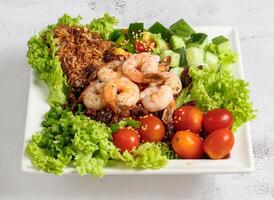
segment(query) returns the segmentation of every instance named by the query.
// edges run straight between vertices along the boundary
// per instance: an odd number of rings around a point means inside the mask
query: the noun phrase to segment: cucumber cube
[[[173,51],[174,50],[184,47],[185,47],[185,43],[183,39],[181,37],[174,35],[172,37],[171,35],[171,40],[170,40]]]
[[[217,45],[217,51],[220,53],[225,51],[229,51],[230,49],[230,45],[229,41],[225,41],[227,42],[224,42],[220,44]]]
[[[229,40],[227,38],[221,35],[212,39],[212,43],[218,45],[222,43],[226,42]]]
[[[205,54],[204,50],[201,49],[196,47],[191,47],[186,49],[186,59],[189,67],[192,66],[197,66],[202,65],[204,64],[204,60]]]
[[[195,32],[189,24],[182,19],[178,21],[170,26],[170,29],[173,34],[178,35],[182,37],[188,37],[192,34],[195,33]]]
[[[219,57],[214,54],[210,52],[205,52],[205,63],[210,67],[215,68],[216,71],[219,69],[218,58]]]
[[[180,54],[180,61],[179,65],[180,67],[185,66],[187,66],[186,55],[185,48],[183,47],[175,50],[174,51],[174,52]]]
[[[171,61],[170,66],[173,67],[179,67],[180,58],[180,54],[176,53],[171,50],[164,50],[161,54],[160,56],[162,61],[165,57],[169,56],[171,57]]]
[[[155,22],[148,30],[150,32],[156,34],[160,33],[162,38],[167,41],[169,41],[171,36],[171,34],[170,30],[165,27],[160,23],[159,22]]]
[[[189,40],[188,39],[187,47],[197,47],[203,49],[207,43],[207,38],[208,36],[206,34],[202,33],[198,33],[191,35],[191,36]]]
[[[181,67],[174,67],[169,70],[169,71],[173,73],[174,73],[180,77],[182,72],[184,69]]]

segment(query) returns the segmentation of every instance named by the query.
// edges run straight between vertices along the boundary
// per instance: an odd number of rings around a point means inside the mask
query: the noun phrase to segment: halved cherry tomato
[[[146,46],[142,43],[143,42],[137,41],[135,45],[135,50],[138,52],[145,52],[148,50],[144,47]]]
[[[173,116],[174,125],[176,130],[178,131],[185,130],[189,130],[195,133],[199,133],[202,127],[203,113],[197,108],[193,106],[184,106],[174,111]]]
[[[121,152],[127,151],[131,151],[133,148],[138,146],[139,145],[140,137],[137,132],[137,131],[131,128],[122,128],[124,129],[120,129],[112,135],[113,139],[113,142],[115,146],[121,150]]]
[[[231,112],[225,109],[214,109],[209,111],[205,114],[205,115],[203,119],[203,125],[205,129],[208,133],[210,133],[218,129],[225,128],[231,128],[233,123],[233,118]]]
[[[234,136],[231,130],[225,128],[223,129],[219,129],[214,131],[209,135],[206,138],[203,143],[203,150],[207,153],[210,158],[215,159],[220,159],[225,157],[231,150],[234,144]]]
[[[202,157],[203,153],[202,143],[202,139],[195,133],[188,131],[179,131],[173,136],[172,141],[172,147],[176,154],[178,154],[181,158],[188,159],[198,159]]]
[[[141,123],[141,125],[139,129],[138,130],[142,142],[160,142],[163,138],[165,134],[165,128],[163,122],[157,117],[152,115],[148,115],[140,118],[139,120]]]

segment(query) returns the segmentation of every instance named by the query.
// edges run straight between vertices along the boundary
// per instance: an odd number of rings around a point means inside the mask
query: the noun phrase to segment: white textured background
[[[190,1],[176,0],[161,1],[157,0],[141,0],[137,1],[115,0],[104,1],[82,0],[73,0],[69,1],[61,0],[23,0],[0,0],[0,200],[13,200],[84,199],[134,199],[138,200],[149,199],[160,199],[175,200],[198,199],[223,200],[230,199],[267,200],[274,199],[274,76],[274,0],[194,0]],[[100,15],[106,11],[120,18],[120,25],[126,25],[130,22],[137,21],[142,21],[149,25],[157,20],[170,24],[176,19],[183,18],[194,25],[236,25],[239,29],[240,33],[244,67],[246,78],[250,83],[251,97],[258,111],[258,118],[251,123],[255,160],[255,172],[250,174],[234,175],[169,176],[112,176],[106,177],[102,180],[96,180],[89,177],[69,176],[58,177],[46,175],[32,175],[21,172],[20,165],[27,98],[29,74],[29,67],[26,62],[26,42],[37,28],[52,23],[65,12],[74,15],[80,14],[87,20]]]

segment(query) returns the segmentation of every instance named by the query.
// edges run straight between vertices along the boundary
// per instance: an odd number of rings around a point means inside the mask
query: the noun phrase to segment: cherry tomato
[[[135,45],[135,50],[138,52],[146,52],[147,50],[144,45],[144,44],[141,43],[143,42],[137,41]]]
[[[202,127],[203,113],[197,108],[193,106],[184,106],[174,111],[173,115],[173,119],[175,128],[177,131],[184,130],[189,130],[195,133],[199,133]]]
[[[234,136],[231,130],[229,130],[225,128],[221,129],[219,129],[214,131],[209,135],[206,138],[203,143],[203,150],[207,153],[210,158],[215,159],[220,159],[225,157],[231,150],[234,144]]]
[[[139,144],[140,138],[138,134],[134,129],[130,128],[122,128],[124,129],[120,129],[112,135],[113,137],[113,142],[115,146],[121,150],[121,152],[124,152],[125,150],[130,151],[135,147],[137,147]]]
[[[215,109],[208,111],[205,115],[203,119],[203,125],[205,129],[208,133],[210,133],[218,129],[225,128],[231,128],[233,123],[233,121],[232,114],[228,111],[225,109]]]
[[[202,157],[203,153],[202,139],[195,133],[188,131],[179,131],[173,136],[172,141],[172,147],[176,154],[178,154],[181,158],[188,159],[198,159]]]
[[[158,117],[152,115],[148,115],[143,117],[142,117],[138,120],[141,122],[141,126],[138,130],[138,131],[140,135],[141,141],[146,142],[158,142],[162,140],[165,134],[165,127],[163,123]]]

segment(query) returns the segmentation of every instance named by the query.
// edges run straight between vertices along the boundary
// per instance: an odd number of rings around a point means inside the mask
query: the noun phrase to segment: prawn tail
[[[166,124],[171,123],[173,121],[172,117],[174,110],[175,112],[176,106],[176,102],[173,100],[165,109],[162,115],[162,121]]]

